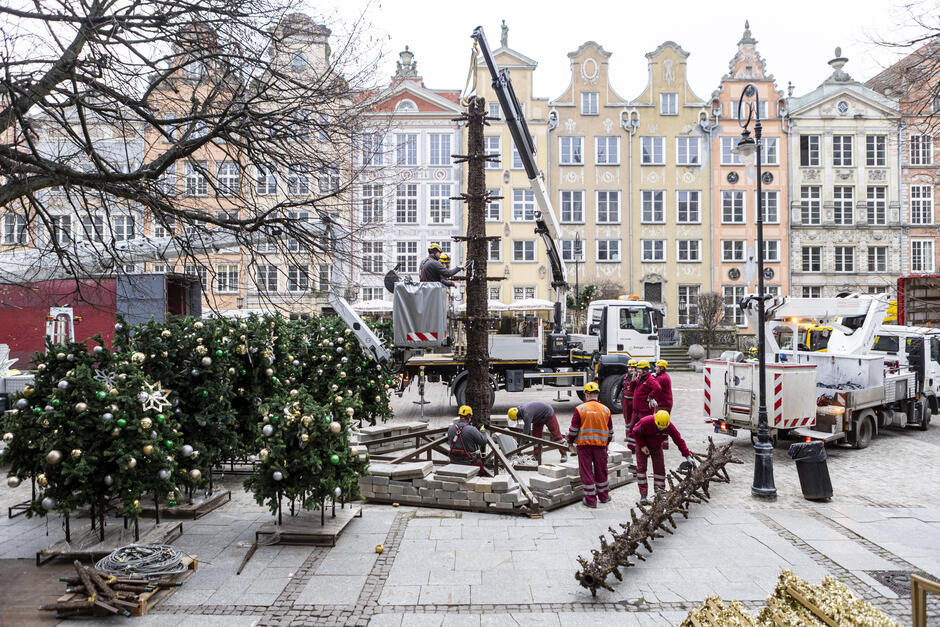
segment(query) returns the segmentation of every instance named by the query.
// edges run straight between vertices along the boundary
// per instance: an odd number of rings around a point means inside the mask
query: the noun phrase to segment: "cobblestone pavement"
[[[370,505],[347,528],[335,547],[261,546],[240,575],[234,575],[261,524],[271,519],[240,487],[240,478],[226,477],[222,482],[234,492],[232,501],[199,521],[183,521],[184,535],[174,544],[199,556],[200,569],[180,588],[134,624],[159,626],[336,625],[586,625],[609,619],[620,625],[674,625],[708,595],[717,594],[756,610],[771,592],[781,569],[791,569],[814,584],[829,573],[905,625],[910,619],[909,595],[896,593],[877,578],[886,573],[921,572],[940,579],[940,507],[934,499],[940,480],[940,427],[923,432],[894,430],[879,435],[865,451],[830,447],[828,464],[835,495],[827,504],[803,500],[794,466],[782,446],[773,453],[778,500],[768,504],[750,498],[753,453],[746,433],[735,440],[734,452],[746,463],[729,467],[732,483],[715,485],[711,503],[691,506],[689,520],[680,520],[676,534],[656,541],[648,560],[627,571],[613,593],[600,591],[596,600],[574,580],[577,555],[588,555],[606,529],[624,520],[638,493],[632,484],[612,492],[613,501],[592,511],[577,505],[547,513],[543,519]],[[0,558],[32,558],[36,551],[62,536],[60,519],[33,520],[0,518]],[[711,431],[702,418],[701,375],[676,372],[674,421],[693,450],[703,450]],[[395,401],[396,418],[412,420],[423,415],[434,425],[445,425],[456,408],[445,399],[442,386],[428,385],[427,406],[416,405],[413,393]],[[554,395],[532,391],[515,395],[499,394],[494,412],[505,412],[509,405]],[[26,497],[29,488],[0,490],[2,508]],[[555,405],[563,431],[576,401],[567,399]],[[940,622],[940,598],[929,601],[930,620]],[[667,451],[667,465],[676,466],[681,460],[674,448]]]

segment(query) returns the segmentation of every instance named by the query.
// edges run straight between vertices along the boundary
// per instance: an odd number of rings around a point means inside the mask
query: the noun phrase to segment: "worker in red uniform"
[[[641,418],[650,414],[651,408],[655,408],[657,402],[656,399],[661,390],[655,376],[650,371],[650,363],[646,360],[640,360],[637,366],[639,373],[637,380],[634,386],[634,394],[632,411],[633,413],[633,424],[634,426]]]
[[[648,504],[647,460],[652,459],[654,486],[654,492],[664,491],[666,486],[664,457],[663,453],[667,438],[672,438],[685,460],[679,469],[690,469],[694,467],[690,451],[677,429],[671,422],[669,411],[659,410],[653,415],[648,415],[636,423],[632,433],[637,445],[636,458],[636,472],[641,504]]]
[[[458,420],[449,426],[447,433],[449,448],[449,458],[451,463],[477,466],[482,471],[484,467],[481,452],[485,449],[487,442],[486,437],[472,422],[473,411],[471,407],[464,405],[458,408]]]
[[[583,387],[586,401],[575,408],[567,438],[569,444],[576,444],[579,466],[579,472],[584,492],[584,505],[590,508],[596,508],[598,499],[602,504],[610,501],[609,493],[607,448],[613,437],[613,428],[610,410],[597,400],[599,395],[599,385],[595,382],[589,382]]]
[[[549,404],[542,401],[534,401],[509,409],[507,415],[508,419],[515,424],[520,418],[523,422],[523,433],[527,435],[531,434],[537,438],[542,438],[543,430],[547,428],[554,442],[564,444],[566,440],[561,434],[559,425],[553,408]],[[567,450],[561,450],[561,462],[567,462]],[[534,446],[533,451],[540,460],[541,446]]]
[[[631,452],[635,451],[632,440],[631,431],[633,424],[632,416],[633,416],[632,408],[634,389],[637,376],[637,359],[629,359],[627,366],[627,370],[622,382],[622,407],[625,425],[625,439]]]
[[[668,412],[672,412],[673,404],[672,384],[671,379],[667,372],[668,362],[663,359],[659,359],[655,365],[655,372],[656,380],[660,388],[660,392],[656,395],[657,408],[662,409]]]

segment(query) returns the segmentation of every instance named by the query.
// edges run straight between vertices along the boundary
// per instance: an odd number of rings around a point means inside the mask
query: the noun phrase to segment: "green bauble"
[[[335,465],[339,464],[340,460],[339,456],[336,454],[332,454],[330,457],[330,462],[334,465]]]
[[[167,448],[172,448],[174,444],[175,443],[171,440],[165,440],[164,442],[164,446]]]
[[[32,410],[34,414],[38,414],[42,413],[42,408],[38,407],[34,407]]]
[[[215,353],[217,357],[222,357],[224,353],[223,352],[221,349],[217,349],[215,352]]]
[[[126,426],[127,425],[127,421],[123,418],[119,418],[116,422],[117,426],[122,428]]]
[[[56,407],[60,406],[61,402],[59,399],[54,399],[51,401],[51,405],[55,407]]]
[[[241,375],[246,375],[247,371],[246,369],[241,369],[240,372]]]
[[[161,423],[165,423],[166,419],[165,415],[161,413],[157,414],[155,418],[156,418],[157,422]]]
[[[207,398],[209,396],[209,392],[207,390],[203,390],[202,392],[202,396],[203,398]]]
[[[103,391],[99,390],[95,394],[97,400],[102,400],[106,399],[107,395],[107,393]]]

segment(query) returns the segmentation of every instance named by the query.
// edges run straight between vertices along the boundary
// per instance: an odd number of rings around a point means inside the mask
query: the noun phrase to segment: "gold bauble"
[[[73,459],[78,459],[81,457],[82,453],[81,449],[76,449],[72,450],[70,454]]]
[[[336,421],[332,421],[329,425],[329,430],[334,434],[339,434],[342,430],[342,424]]]
[[[126,465],[128,467],[127,468],[131,469],[135,468],[137,464],[137,460],[134,457],[130,458]]]
[[[378,554],[382,554],[384,551],[384,547],[382,544],[378,544],[377,546],[376,544],[375,552]]]
[[[169,338],[172,336],[172,332],[168,330],[164,330],[161,332],[161,336],[164,338]]]
[[[309,435],[305,433],[300,436],[301,441],[304,442],[308,442],[309,438]]]
[[[269,454],[269,453],[268,449],[261,449],[261,451],[259,451],[259,458],[262,460],[266,460]]]
[[[141,419],[140,424],[143,429],[150,429],[152,426],[152,421],[149,417],[145,417]]]
[[[138,509],[140,504],[139,500],[135,499],[133,502],[133,506]]]
[[[48,486],[48,478],[44,473],[40,473],[36,478],[37,484],[40,487],[44,488]]]
[[[29,397],[35,392],[35,388],[34,388],[30,386],[24,388],[23,392],[24,396]]]
[[[14,437],[14,433],[8,432],[3,435],[3,439],[4,443],[9,444],[13,441]]]
[[[143,454],[148,455],[148,456],[152,454],[154,450],[154,446],[151,444],[147,444],[142,447]]]
[[[117,388],[111,388],[108,393],[111,397],[115,397],[119,396],[119,392]]]

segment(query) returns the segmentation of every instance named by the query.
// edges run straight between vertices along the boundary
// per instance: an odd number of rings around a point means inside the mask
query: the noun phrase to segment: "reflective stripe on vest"
[[[580,428],[576,441],[577,446],[588,445],[605,446],[612,437],[612,433],[608,427],[610,420],[610,411],[606,406],[596,401],[590,401],[577,407],[580,418]]]

